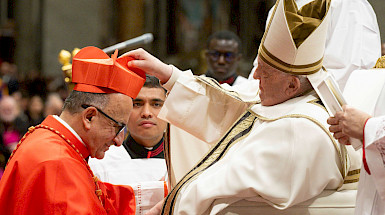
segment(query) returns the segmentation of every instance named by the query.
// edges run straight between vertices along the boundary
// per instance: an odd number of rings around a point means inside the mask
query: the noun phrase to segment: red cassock
[[[120,186],[98,181],[99,188],[102,192],[100,199],[96,193],[97,187],[92,176],[93,175],[86,162],[80,155],[87,159],[89,155],[89,153],[85,146],[77,139],[75,135],[62,124],[53,117],[49,116],[43,121],[42,125],[29,134],[21,144],[8,164],[0,183],[0,214],[85,214],[135,214],[135,199],[133,189],[129,186]]]

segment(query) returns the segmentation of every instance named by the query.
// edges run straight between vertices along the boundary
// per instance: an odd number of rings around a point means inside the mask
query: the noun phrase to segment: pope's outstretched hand
[[[129,56],[135,59],[136,60],[129,61],[127,64],[128,67],[132,67],[140,69],[146,72],[146,74],[154,76],[158,78],[162,84],[166,83],[170,78],[172,73],[172,66],[164,63],[143,49],[139,48],[128,52],[122,55],[123,56]]]

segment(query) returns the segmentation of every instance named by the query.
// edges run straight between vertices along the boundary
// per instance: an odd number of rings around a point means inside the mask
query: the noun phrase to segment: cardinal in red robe
[[[85,47],[73,58],[73,81],[76,85],[64,104],[63,111],[60,116],[48,116],[40,125],[30,128],[20,142],[10,158],[0,183],[0,214],[135,214],[135,198],[133,190],[130,186],[122,186],[101,182],[94,175],[87,162],[89,157],[104,158],[104,153],[112,145],[120,146],[123,142],[125,126],[132,108],[132,98],[136,97],[145,80],[144,72],[128,68],[126,63],[132,58],[124,57],[117,58],[117,51],[111,58],[101,50],[95,47]]]

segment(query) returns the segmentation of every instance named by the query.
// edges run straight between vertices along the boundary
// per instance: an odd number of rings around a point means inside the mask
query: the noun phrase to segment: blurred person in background
[[[40,75],[39,71],[35,70],[30,70],[27,74],[27,76],[23,84],[23,88],[28,92],[29,97],[33,97],[35,95],[40,95],[40,97],[44,100],[46,99],[47,93],[48,92],[49,92],[47,84],[48,80],[41,75]]]
[[[38,95],[35,95],[31,97],[29,101],[26,114],[28,118],[29,124],[29,126],[34,126],[40,124],[44,119],[43,113],[44,107],[44,103],[42,98]]]
[[[0,180],[2,176],[5,169],[6,164],[9,158],[11,153],[8,149],[3,143],[3,138],[1,134],[0,132]]]
[[[17,67],[16,65],[9,62],[2,62],[0,66],[0,76],[1,74],[0,83],[1,90],[0,94],[3,95],[11,95],[19,89],[19,84],[17,71]]]
[[[27,112],[29,101],[30,98],[27,91],[23,89],[19,89],[19,90],[13,93],[12,96],[16,101],[19,107],[20,114],[23,115]]]
[[[208,69],[205,74],[205,76],[213,78],[221,84],[226,83],[230,85],[230,86],[240,84],[247,80],[247,79],[237,74],[238,66],[242,56],[241,52],[242,48],[242,44],[240,38],[233,32],[224,30],[216,32],[208,37],[205,55],[208,67]]]
[[[3,137],[3,141],[4,145],[9,149],[7,150],[13,151],[19,141],[23,135],[27,132],[28,126],[28,122],[24,115],[20,114],[18,105],[13,97],[9,96],[3,96],[0,102],[0,119],[1,121],[0,126],[0,130]]]
[[[60,115],[64,103],[62,99],[58,93],[50,93],[47,97],[47,99],[45,103],[44,111],[44,115],[45,117],[49,115]]]

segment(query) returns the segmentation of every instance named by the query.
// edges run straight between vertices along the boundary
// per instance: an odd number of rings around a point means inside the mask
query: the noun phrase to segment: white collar
[[[277,118],[286,115],[290,114],[297,113],[301,108],[300,104],[308,103],[309,101],[317,99],[317,97],[313,95],[315,93],[311,93],[311,94],[290,99],[282,103],[272,106],[262,106],[262,104],[257,104],[251,107],[250,109],[255,113],[256,113],[261,116],[268,118]]]
[[[68,129],[83,145],[87,147],[81,138],[71,126],[58,116],[56,115],[52,115],[53,117]]]

